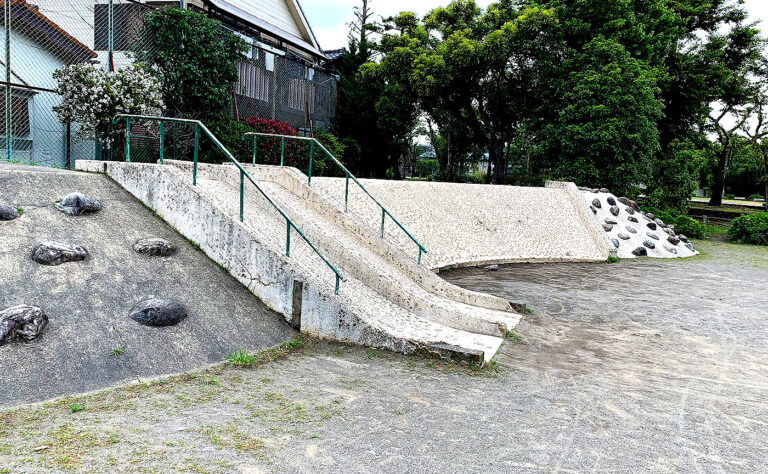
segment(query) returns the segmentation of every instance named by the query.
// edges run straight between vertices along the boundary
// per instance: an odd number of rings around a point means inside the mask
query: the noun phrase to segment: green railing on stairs
[[[331,263],[303,233],[274,201],[256,182],[247,172],[241,164],[210,131],[203,123],[197,120],[128,114],[117,114],[111,122],[116,125],[119,119],[126,119],[126,137],[125,158],[126,162],[130,162],[131,120],[158,122],[160,136],[159,163],[163,163],[165,135],[165,122],[181,123],[194,125],[193,187],[197,185],[197,174],[199,151],[200,133],[203,132],[224,154],[240,171],[240,212],[239,217],[242,223],[244,220],[244,184],[246,177],[261,194],[278,212],[286,220],[286,256],[290,258],[291,232],[292,227],[309,246],[325,263],[335,274],[336,278],[335,291],[338,295],[340,281],[347,281],[337,268]]]
[[[349,190],[349,184],[350,178],[362,189],[381,210],[382,214],[380,230],[380,237],[384,238],[384,229],[386,217],[389,216],[394,223],[417,245],[419,250],[418,257],[418,263],[421,264],[422,253],[427,253],[426,248],[388,211],[359,181],[343,164],[314,137],[307,137],[251,132],[244,134],[243,139],[245,139],[249,136],[253,136],[253,149],[252,162],[255,167],[257,159],[258,137],[281,139],[281,157],[280,166],[284,166],[285,156],[285,148],[286,140],[308,141],[310,143],[308,175],[308,185],[311,186],[314,151],[316,146],[322,151],[344,172],[346,177],[345,188],[345,212],[348,212]]]

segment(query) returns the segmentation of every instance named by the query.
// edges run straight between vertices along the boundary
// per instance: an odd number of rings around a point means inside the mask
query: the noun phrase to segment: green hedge
[[[763,245],[768,245],[768,212],[762,212],[749,215],[743,215],[733,220],[728,231],[728,238],[733,241],[746,244]]]
[[[703,224],[685,215],[673,215],[672,213],[653,208],[643,208],[645,212],[653,213],[655,217],[661,219],[665,224],[674,225],[674,229],[675,233],[684,235],[689,238],[700,239],[706,238],[706,226]]]

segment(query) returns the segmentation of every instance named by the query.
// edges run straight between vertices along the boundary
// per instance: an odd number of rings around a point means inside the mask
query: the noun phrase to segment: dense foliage
[[[754,25],[748,23],[746,8],[737,0],[500,0],[481,10],[472,0],[456,0],[421,17],[408,11],[374,25],[367,15],[358,15],[355,32],[371,33],[352,37],[348,58],[343,69],[339,108],[339,130],[343,137],[354,137],[369,162],[367,169],[391,168],[418,116],[438,158],[441,179],[454,180],[469,172],[465,158],[488,152],[490,160],[489,182],[506,183],[512,171],[516,182],[530,181],[522,175],[570,179],[587,186],[608,187],[618,194],[635,194],[644,184],[651,204],[683,212],[697,183],[703,165],[710,163],[710,187],[717,188],[728,172],[732,151],[730,138],[741,130],[722,131],[728,117],[754,115],[764,43]],[[397,147],[380,147],[382,137],[390,136]],[[371,9],[368,0],[358,12]]]
[[[764,245],[768,245],[768,212],[754,214],[741,216],[733,220],[728,231],[728,238],[733,241],[747,244]]]
[[[163,99],[168,111],[179,116],[207,120],[229,110],[233,96],[233,85],[238,80],[237,62],[248,47],[244,40],[222,27],[220,22],[189,9],[163,8],[155,11],[147,16],[144,33],[147,45],[138,55],[140,60],[156,68],[163,79]]]

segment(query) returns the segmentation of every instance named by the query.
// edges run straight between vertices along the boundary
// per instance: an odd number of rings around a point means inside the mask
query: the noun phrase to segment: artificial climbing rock
[[[58,209],[68,215],[75,216],[87,213],[97,212],[102,209],[100,202],[81,193],[71,193],[55,204]]]
[[[31,257],[35,261],[41,264],[52,266],[59,265],[63,263],[81,261],[86,259],[88,255],[88,251],[84,247],[57,242],[47,241],[39,244],[34,248]]]
[[[134,244],[133,248],[135,252],[151,256],[157,256],[166,257],[172,255],[176,250],[176,246],[164,239],[160,238],[144,238],[146,239],[141,239]]]
[[[4,310],[0,312],[0,347],[16,337],[29,341],[36,339],[48,323],[49,318],[40,308],[26,305],[18,305]]]
[[[186,309],[179,303],[171,300],[152,298],[137,303],[130,311],[130,318],[142,325],[151,326],[169,326],[177,324],[187,317]]]
[[[20,215],[16,208],[6,205],[0,203],[0,221],[8,221],[12,220],[17,219]]]

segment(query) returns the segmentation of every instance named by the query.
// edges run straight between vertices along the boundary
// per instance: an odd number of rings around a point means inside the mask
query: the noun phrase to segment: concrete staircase
[[[334,291],[334,274],[314,251],[294,235],[289,258],[285,256],[286,224],[284,219],[255,187],[246,182],[244,188],[244,216],[240,223],[240,171],[232,165],[198,165],[197,186],[192,186],[192,167],[190,163],[168,161],[163,165],[78,161],[79,169],[104,171],[202,248],[270,306],[303,331],[317,335],[406,353],[423,352],[483,363],[491,359],[503,341],[504,334],[520,321],[506,300],[459,288],[446,282],[417,262],[414,257],[379,237],[378,230],[339,207],[338,200],[326,195],[323,189],[308,186],[306,176],[294,168],[268,166],[246,166],[248,173],[318,249],[347,278],[336,295]]]

